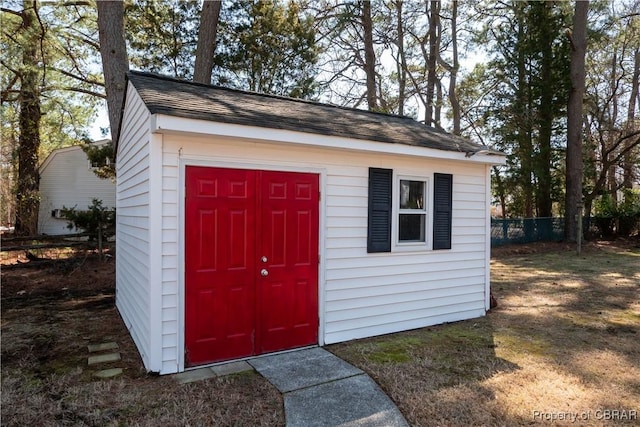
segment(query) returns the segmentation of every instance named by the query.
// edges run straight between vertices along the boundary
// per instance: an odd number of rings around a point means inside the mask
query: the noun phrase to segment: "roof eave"
[[[152,114],[150,122],[152,133],[169,134],[188,134],[196,136],[208,136],[212,135],[224,137],[241,138],[273,143],[289,143],[304,146],[312,146],[354,151],[405,155],[420,157],[462,161],[466,162],[498,165],[506,163],[505,157],[502,153],[495,151],[479,152],[475,155],[468,156],[465,151],[455,151],[441,150],[425,147],[392,143],[379,142],[367,140],[326,135],[314,134],[304,132],[201,120],[173,116],[161,114]]]

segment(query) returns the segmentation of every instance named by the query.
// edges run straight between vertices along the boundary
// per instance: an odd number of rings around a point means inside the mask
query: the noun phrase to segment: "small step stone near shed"
[[[121,356],[119,352],[113,351],[119,348],[118,344],[114,342],[109,342],[105,343],[95,344],[88,345],[88,352],[91,354],[88,357],[88,366],[94,366],[107,363],[116,362],[121,360]],[[114,368],[104,369],[94,373],[94,376],[100,378],[111,378],[119,375],[123,373],[123,369],[118,367]]]

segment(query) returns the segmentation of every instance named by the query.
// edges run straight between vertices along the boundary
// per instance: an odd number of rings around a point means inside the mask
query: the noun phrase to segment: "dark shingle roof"
[[[185,118],[295,131],[301,132],[431,148],[441,150],[463,152],[474,152],[485,147],[463,138],[429,127],[410,118],[324,104],[296,99],[193,83],[148,73],[130,72],[127,76],[152,114],[160,114]]]

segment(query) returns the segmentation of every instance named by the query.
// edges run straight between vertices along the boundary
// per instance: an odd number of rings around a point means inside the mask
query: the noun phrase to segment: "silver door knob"
[[[268,274],[268,270],[264,269],[261,270],[261,275],[264,277],[268,276],[269,272]]]
[[[262,262],[265,263],[268,261],[268,260],[266,256],[262,256],[261,259]]]

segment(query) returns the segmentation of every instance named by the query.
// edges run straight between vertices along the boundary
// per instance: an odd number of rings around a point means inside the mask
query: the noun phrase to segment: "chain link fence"
[[[564,218],[547,217],[549,218],[511,218],[507,219],[491,218],[491,246],[495,247],[515,243],[528,243],[540,241],[560,241],[564,239]],[[583,222],[583,232],[585,239],[613,239],[617,237],[629,237],[640,233],[640,216],[632,217],[584,217]]]
[[[525,218],[491,219],[491,246],[499,246],[516,243],[529,243],[539,241],[558,241],[564,239],[564,218]]]

